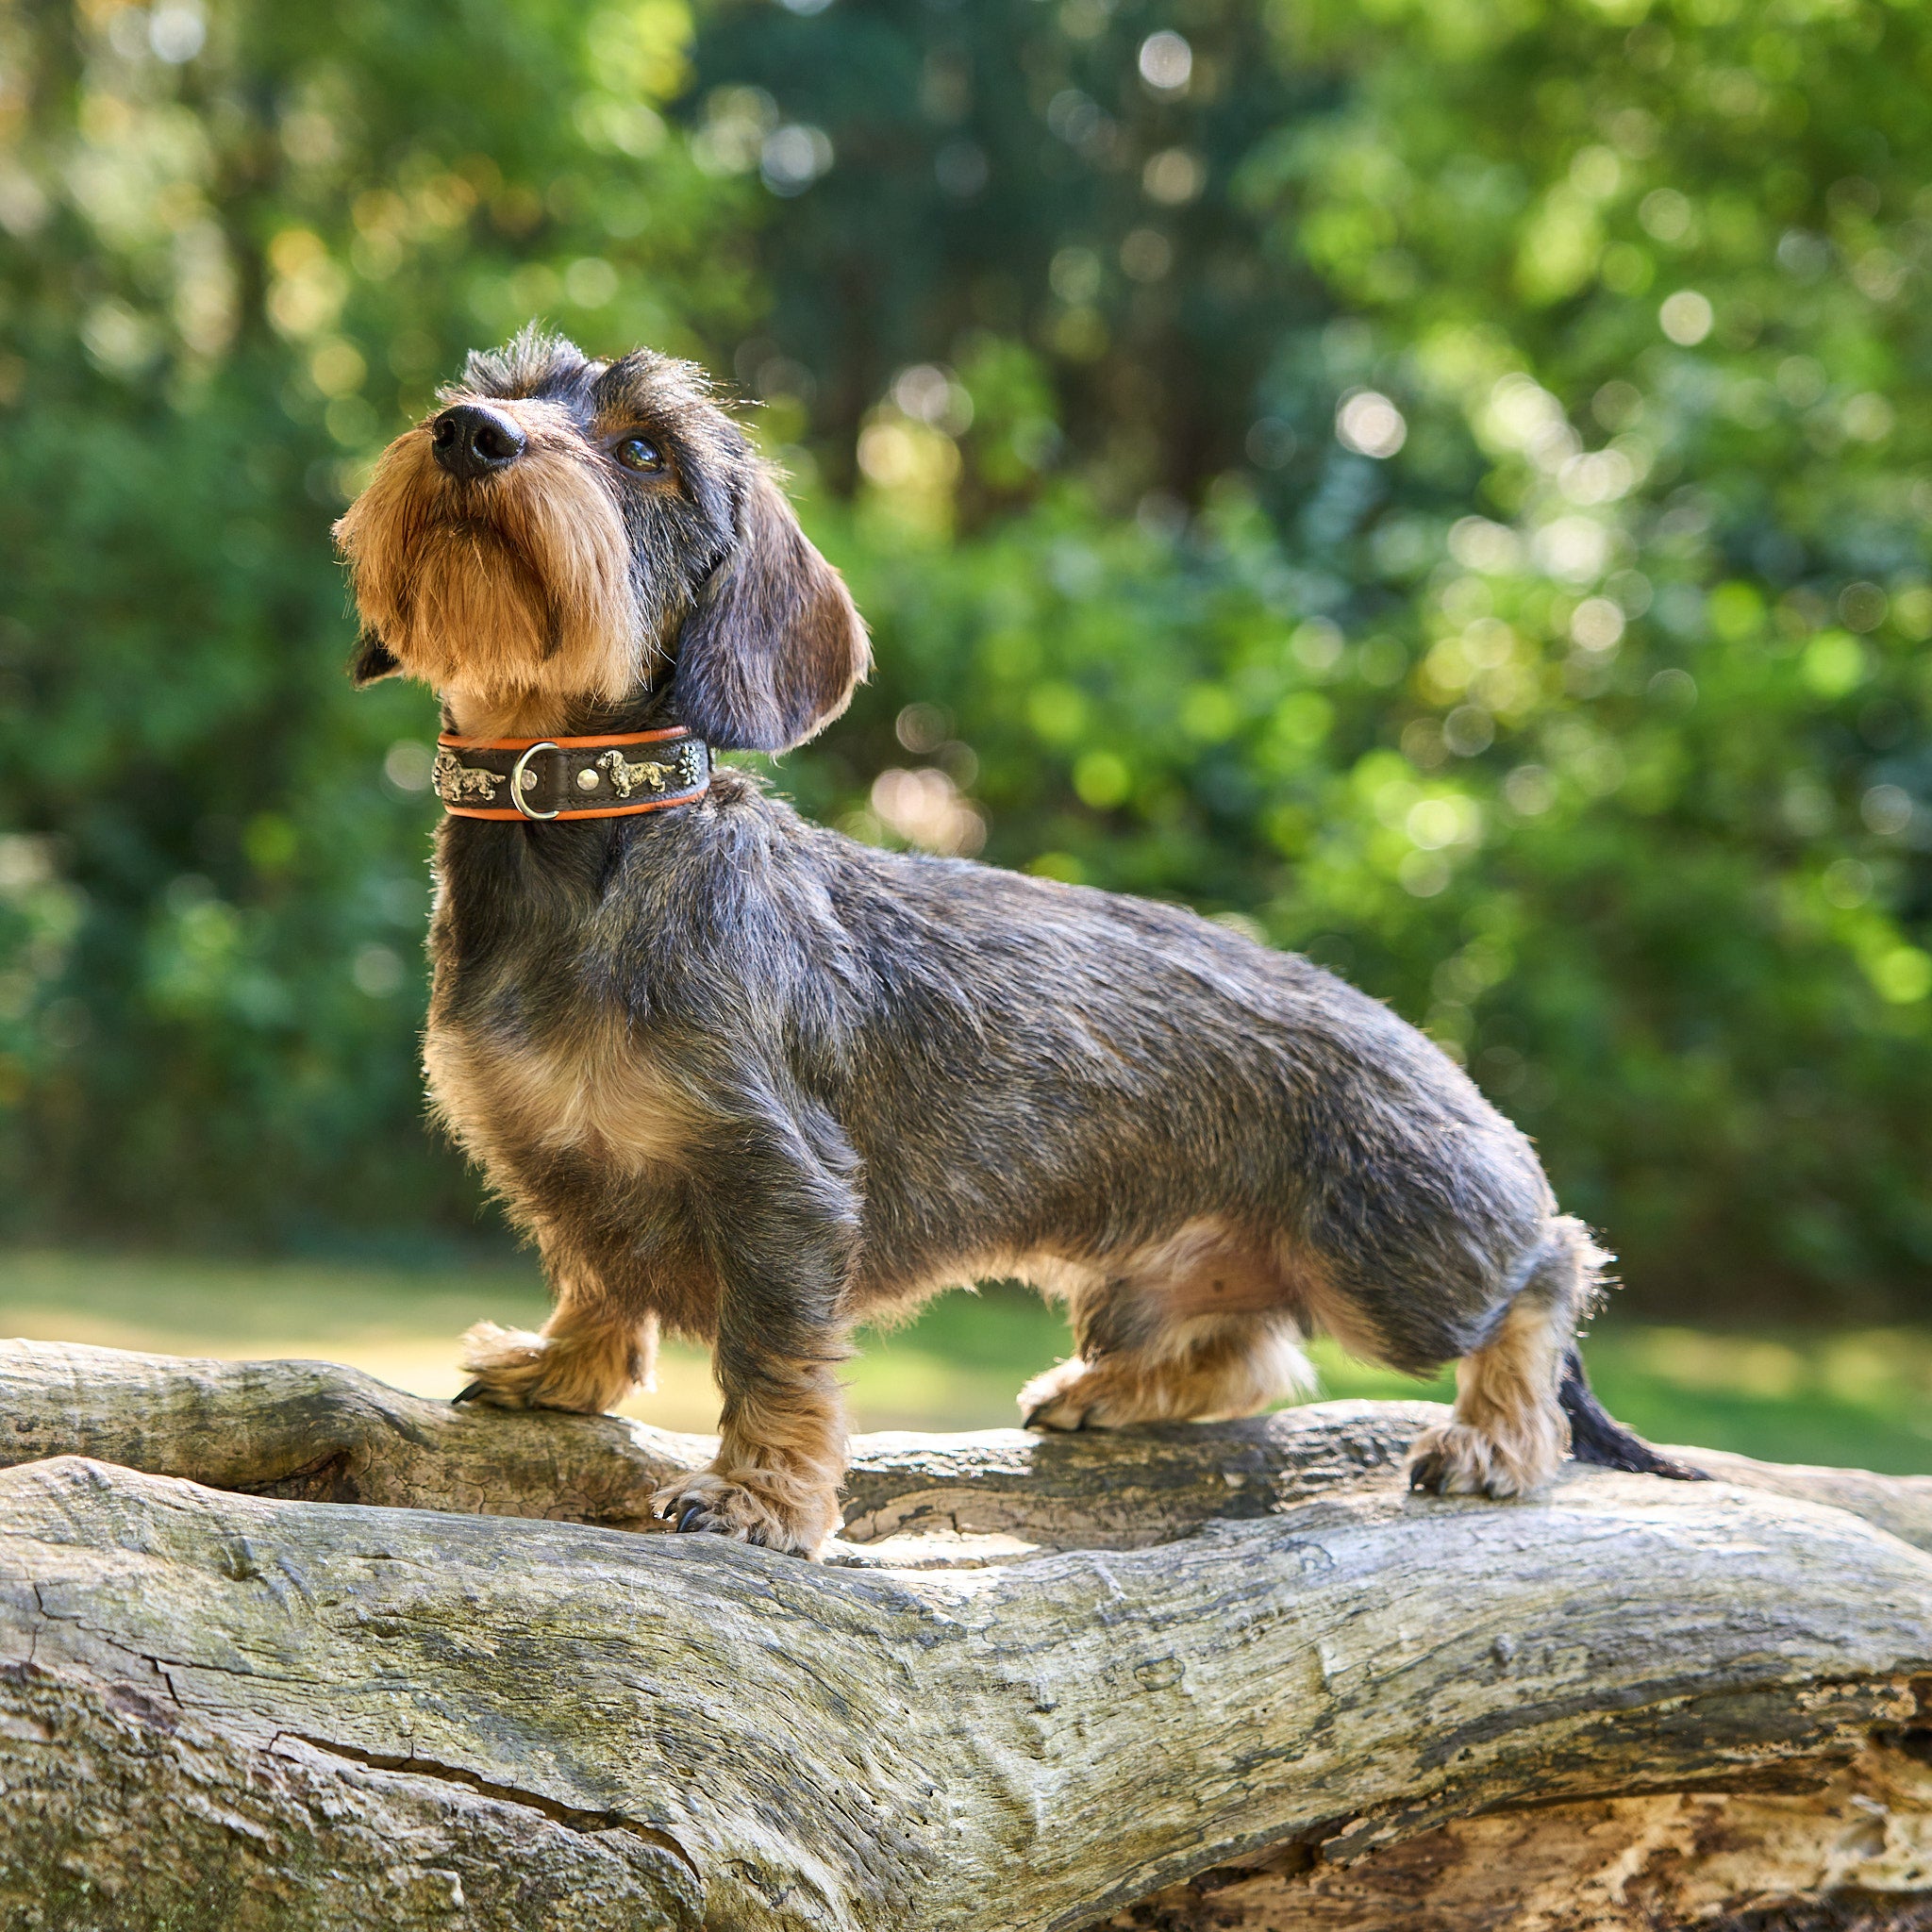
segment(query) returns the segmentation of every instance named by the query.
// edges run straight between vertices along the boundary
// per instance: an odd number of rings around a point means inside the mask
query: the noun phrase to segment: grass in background
[[[453,1396],[462,1380],[454,1361],[456,1338],[476,1318],[540,1326],[548,1300],[531,1266],[396,1270],[322,1263],[160,1259],[29,1251],[0,1255],[0,1335],[224,1358],[308,1357],[351,1363],[398,1387],[431,1396]],[[1592,1376],[1607,1407],[1652,1440],[1727,1448],[1774,1460],[1857,1465],[1898,1474],[1932,1470],[1932,1329],[1731,1334],[1666,1326],[1604,1324],[1586,1343]],[[937,1299],[915,1323],[884,1334],[867,1333],[845,1375],[858,1428],[960,1429],[1014,1424],[1014,1394],[1026,1377],[1069,1352],[1067,1327],[1055,1311],[1023,1290],[1002,1287]],[[657,1393],[633,1399],[624,1411],[674,1429],[711,1431],[718,1403],[704,1350],[670,1343],[661,1356]],[[1424,1384],[1357,1362],[1324,1341],[1314,1348],[1326,1396],[1448,1397],[1450,1377]]]

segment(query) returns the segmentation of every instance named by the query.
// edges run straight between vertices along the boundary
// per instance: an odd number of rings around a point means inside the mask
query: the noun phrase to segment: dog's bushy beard
[[[639,606],[624,517],[611,486],[556,405],[523,402],[508,406],[528,440],[524,455],[504,474],[469,482],[454,482],[436,465],[427,428],[412,429],[386,449],[368,486],[337,525],[338,541],[350,565],[358,612],[407,674],[438,689],[496,699],[542,694],[620,700],[642,681],[655,633]]]

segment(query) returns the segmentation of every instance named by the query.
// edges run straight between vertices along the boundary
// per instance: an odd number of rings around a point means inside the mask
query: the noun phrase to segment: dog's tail
[[[1613,1419],[1600,1405],[1590,1386],[1579,1352],[1573,1344],[1566,1353],[1557,1400],[1571,1421],[1572,1454],[1577,1461],[1626,1472],[1649,1474],[1675,1480],[1697,1481],[1709,1480],[1707,1474],[1661,1454]]]

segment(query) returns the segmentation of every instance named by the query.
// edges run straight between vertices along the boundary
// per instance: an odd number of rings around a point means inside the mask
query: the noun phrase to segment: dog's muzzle
[[[447,812],[468,818],[544,822],[626,816],[695,802],[708,790],[711,773],[709,747],[681,725],[640,733],[557,740],[439,738],[432,783]]]

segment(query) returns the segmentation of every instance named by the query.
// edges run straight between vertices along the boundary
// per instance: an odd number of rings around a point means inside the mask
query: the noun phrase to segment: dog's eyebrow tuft
[[[579,388],[593,367],[572,341],[530,323],[500,350],[471,353],[466,361],[463,385],[474,391],[508,399],[543,395],[558,396]]]
[[[713,380],[700,365],[662,355],[647,349],[637,349],[609,364],[597,375],[592,393],[598,408],[633,408],[649,416],[663,418],[715,406]]]

